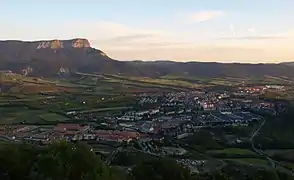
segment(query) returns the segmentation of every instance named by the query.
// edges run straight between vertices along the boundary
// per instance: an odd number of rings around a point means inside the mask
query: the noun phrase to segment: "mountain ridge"
[[[90,42],[84,38],[74,38],[67,40],[59,40],[55,39],[51,40],[29,41],[10,40],[0,41],[0,70],[11,70],[18,73],[26,72],[25,75],[40,76],[53,76],[60,72],[60,69],[66,69],[66,71],[61,71],[71,73],[78,72],[95,73],[116,74],[120,74],[128,76],[140,76],[155,77],[169,75],[199,76],[206,77],[233,76],[241,77],[270,75],[271,76],[281,76],[294,77],[294,66],[290,66],[282,63],[278,64],[269,64],[261,63],[257,64],[241,63],[198,62],[180,62],[164,60],[158,61],[143,61],[139,60],[133,61],[122,61],[114,60],[99,49],[92,48]]]

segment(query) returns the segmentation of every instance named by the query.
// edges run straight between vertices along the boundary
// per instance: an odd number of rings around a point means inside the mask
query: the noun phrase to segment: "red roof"
[[[61,134],[65,135],[76,135],[78,133],[75,131],[67,131]]]
[[[69,131],[67,130],[74,131],[79,131],[84,130],[88,127],[86,126],[87,127],[83,126],[82,126],[79,124],[63,124],[59,123],[61,124],[57,124],[55,128],[54,127],[55,131]]]
[[[108,137],[110,136],[120,138],[136,138],[140,136],[141,135],[137,132],[120,131],[111,131],[100,130],[96,131],[96,132],[99,138],[100,137]]]
[[[99,135],[98,138],[106,140],[117,140],[115,141],[122,140],[127,140],[131,138],[123,136],[117,135]]]

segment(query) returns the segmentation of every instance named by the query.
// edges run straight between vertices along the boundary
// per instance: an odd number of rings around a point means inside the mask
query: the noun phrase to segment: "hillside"
[[[285,62],[283,63],[280,64],[291,66],[294,66],[294,62]]]
[[[79,39],[65,40],[57,40],[37,41],[29,42],[9,40],[10,41],[0,41],[0,70],[9,70],[26,75],[39,76],[54,76],[58,73],[81,72],[92,73],[119,74],[129,76],[141,76],[156,77],[169,75],[186,76],[213,77],[221,77],[225,76],[236,77],[244,77],[253,76],[257,77],[266,75],[271,76],[279,76],[294,77],[293,71],[294,67],[286,64],[242,64],[230,63],[232,64],[216,63],[192,62],[184,63],[168,61],[147,62],[139,61],[121,61],[113,60],[100,50],[92,48],[88,40],[77,38]]]
[[[52,76],[59,72],[63,73],[80,71],[81,72],[90,72],[113,73],[119,73],[122,71],[130,70],[125,68],[125,63],[113,60],[101,51],[90,47],[89,40],[83,39],[62,40],[39,41],[34,42],[12,41],[0,41],[0,70],[10,70],[14,72],[25,74],[45,76]]]
[[[190,76],[211,77],[209,78],[218,77],[248,77],[252,76],[256,77],[268,75],[269,76],[283,76],[292,77],[294,76],[292,72],[294,68],[286,65],[280,64],[252,64],[230,63],[203,62],[190,62],[184,63],[168,61],[146,62],[141,62],[138,61],[134,62],[130,62],[133,66],[139,69],[144,69],[147,71],[152,71],[156,74],[161,76],[170,75]]]

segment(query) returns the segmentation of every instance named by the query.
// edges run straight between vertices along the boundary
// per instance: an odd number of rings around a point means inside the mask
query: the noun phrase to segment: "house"
[[[150,115],[153,115],[159,113],[161,111],[158,109],[154,109],[149,111]]]
[[[163,147],[163,150],[169,155],[184,155],[184,154],[188,152],[186,150],[182,148],[168,147]]]
[[[54,129],[55,132],[70,132],[70,131],[83,133],[87,131],[88,129],[89,131],[89,126],[83,126],[79,124],[66,124],[60,123],[56,125]]]
[[[133,139],[137,139],[141,136],[140,135],[138,132],[124,131],[120,131],[102,130],[97,130],[96,133],[98,142],[100,140],[108,141],[123,142],[128,142],[132,140]]]
[[[153,122],[149,121],[146,122],[142,125],[140,129],[141,129],[142,132],[146,132],[146,133],[150,132],[154,130],[154,129],[153,125],[154,127]]]
[[[146,111],[140,111],[135,113],[137,117],[138,116],[144,116],[145,114],[149,114],[149,110],[144,110]]]
[[[284,86],[274,85],[266,85],[266,88],[269,89],[273,89],[280,90],[284,89]]]
[[[216,110],[215,104],[211,102],[200,102],[200,106],[202,107],[204,111]]]
[[[87,133],[90,128],[89,126],[83,126],[79,124],[67,124],[59,123],[54,127],[54,131],[56,135],[59,135],[62,139],[71,140],[82,140],[83,138],[83,134]]]

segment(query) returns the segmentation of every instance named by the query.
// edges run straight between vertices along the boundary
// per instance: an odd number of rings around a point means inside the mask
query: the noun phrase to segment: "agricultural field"
[[[157,90],[164,89],[162,90],[167,89],[177,91],[184,91],[188,90],[201,88],[202,84],[192,83],[188,81],[177,80],[158,78],[130,77],[114,75],[109,75],[83,74],[84,78],[80,78],[79,80],[75,81],[75,83],[92,86],[104,86],[111,85],[111,87],[120,87],[120,91],[123,91],[128,92],[129,90],[136,91],[136,89],[143,91],[151,91],[155,89]]]
[[[237,163],[251,165],[255,165],[260,166],[269,167],[269,162],[267,160],[263,159],[247,158],[236,158],[232,159],[224,159],[224,160]]]
[[[15,107],[0,107],[0,111],[1,115],[0,120],[0,124],[43,124],[60,122],[68,120],[68,118],[54,113],[50,113],[45,110],[47,109],[41,110],[31,109],[31,108],[23,106],[19,106]]]
[[[0,124],[52,124],[60,122],[72,122],[73,120],[67,117],[66,112],[73,111],[85,113],[105,114],[107,112],[115,112],[130,108],[137,103],[132,96],[119,93],[114,93],[114,91],[120,91],[119,87],[113,91],[106,86],[102,87],[97,85],[98,91],[86,91],[90,89],[84,87],[79,89],[74,88],[74,83],[71,88],[75,91],[67,92],[51,92],[25,93],[13,91],[5,92],[0,94]],[[57,83],[64,83],[62,79]],[[51,83],[49,84],[51,85],[57,86]],[[21,88],[17,86],[13,86],[14,87]],[[48,80],[43,83],[47,83]],[[73,84],[70,81],[69,84]],[[36,87],[40,85],[35,85]]]
[[[286,77],[274,77],[270,76],[242,78],[234,77],[227,77],[209,78],[199,77],[183,76],[169,75],[155,78],[139,77],[130,77],[117,75],[99,74],[77,73],[76,76],[66,79],[52,79],[28,77],[15,74],[6,75],[1,78],[1,83],[6,85],[9,92],[14,93],[26,93],[35,94],[41,92],[52,92],[56,93],[65,92],[79,92],[96,94],[97,93],[119,93],[124,92],[124,93],[147,92],[187,91],[219,86],[234,86],[242,84],[286,84],[293,85],[294,80]]]
[[[1,111],[0,124],[24,124],[22,123],[32,124],[36,123],[36,124],[40,123],[44,122],[43,121],[38,115],[46,112],[38,110],[31,110],[25,107],[11,107],[7,108],[1,108],[0,111]]]
[[[36,94],[42,92],[70,92],[73,90],[72,89],[65,87],[60,87],[56,85],[53,81],[51,81],[44,79],[33,77],[22,76],[17,74],[13,74],[10,74],[2,75],[1,79],[0,84],[3,89],[1,90],[3,94],[3,92],[15,94],[15,93],[26,94]]]
[[[280,85],[278,84],[285,85],[293,85],[294,83],[294,79],[286,77],[263,76],[261,77],[249,77],[245,78],[237,77],[227,77],[207,78],[201,77],[181,76],[175,76],[170,75],[161,77],[163,79],[178,80],[193,83],[195,83],[208,86],[222,85],[223,86],[234,86],[242,84],[248,84],[246,85],[257,84],[275,84]]]
[[[79,111],[79,113],[95,113],[99,112],[112,111],[116,111],[123,110],[132,109],[132,107],[108,107],[110,108],[105,108],[93,109],[89,110]]]
[[[50,122],[63,122],[68,120],[70,119],[61,115],[59,115],[55,113],[47,113],[45,114],[40,114],[39,117],[45,121]]]
[[[248,149],[232,148],[226,148],[228,149],[218,150],[211,150],[207,152],[208,154],[213,155],[223,154],[228,155],[250,155],[248,156],[252,155],[255,156],[253,155],[257,155],[256,153]]]
[[[289,162],[290,163],[294,163],[294,149],[268,149],[264,151],[267,155],[274,158],[275,159],[276,159]]]
[[[294,170],[294,163],[284,162],[282,162],[280,163],[287,167],[293,170]]]

